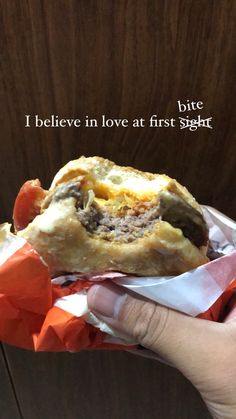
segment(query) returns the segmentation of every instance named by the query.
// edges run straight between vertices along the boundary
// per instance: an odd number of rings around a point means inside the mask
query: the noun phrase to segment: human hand
[[[92,286],[88,293],[88,304],[91,311],[99,318],[123,335],[133,339],[134,341],[151,350],[180,370],[192,383],[200,393],[213,417],[217,419],[236,419],[236,364],[235,360],[236,354],[236,312],[231,312],[224,324],[190,317],[140,297],[112,283],[104,283]]]

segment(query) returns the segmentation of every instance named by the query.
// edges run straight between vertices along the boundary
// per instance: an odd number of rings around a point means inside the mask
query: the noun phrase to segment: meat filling
[[[138,238],[143,237],[146,231],[150,231],[154,224],[158,220],[159,216],[158,207],[149,208],[145,212],[138,215],[127,215],[120,217],[116,217],[105,211],[102,211],[93,204],[89,209],[85,211],[78,209],[78,217],[83,226],[91,233],[99,234],[100,237],[107,240],[127,242],[131,242]]]
[[[162,192],[159,198],[149,202],[145,202],[145,206],[137,206],[136,210],[127,207],[125,212],[120,216],[115,216],[108,211],[105,207],[101,207],[94,201],[87,206],[89,200],[87,192],[80,190],[80,182],[69,182],[57,188],[50,200],[54,202],[73,196],[76,200],[76,206],[78,218],[81,223],[89,233],[93,233],[106,240],[124,242],[131,242],[138,238],[143,237],[146,233],[151,231],[154,225],[160,218],[165,221],[169,222],[173,227],[181,229],[185,237],[198,247],[207,244],[208,236],[208,230],[202,214],[187,203],[177,195],[168,191]]]
[[[83,194],[80,188],[80,183],[78,182],[68,182],[63,185],[57,188],[55,192],[53,194],[53,200],[54,202],[58,202],[59,200],[64,199],[70,197],[74,197],[78,203],[82,203],[83,198]]]
[[[180,197],[173,193],[165,191],[161,193],[160,200],[160,214],[163,220],[169,222],[173,227],[181,229],[185,237],[186,237],[194,244],[198,247],[205,245],[207,245],[208,239],[208,228],[204,219],[201,213],[190,205]]]

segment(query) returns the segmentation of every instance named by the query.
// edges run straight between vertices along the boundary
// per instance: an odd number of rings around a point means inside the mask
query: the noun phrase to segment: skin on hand
[[[231,312],[224,324],[190,317],[140,297],[112,283],[93,285],[88,292],[88,304],[91,311],[98,317],[123,335],[127,336],[143,346],[155,352],[165,360],[180,370],[192,383],[200,393],[213,417],[217,419],[236,419],[236,310]]]

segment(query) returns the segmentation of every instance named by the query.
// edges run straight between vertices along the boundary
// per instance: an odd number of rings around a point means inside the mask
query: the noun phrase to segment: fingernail
[[[126,294],[124,290],[113,284],[105,285],[96,284],[89,289],[88,294],[88,305],[91,311],[95,311],[95,312],[100,314],[105,317],[113,318],[117,318],[122,305],[126,296]]]

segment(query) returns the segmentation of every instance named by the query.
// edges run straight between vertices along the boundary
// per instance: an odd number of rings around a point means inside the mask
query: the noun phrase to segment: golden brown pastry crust
[[[174,228],[167,221],[158,220],[150,231],[146,232],[143,236],[129,243],[105,240],[98,235],[89,233],[78,219],[75,197],[69,197],[64,199],[42,205],[43,212],[34,219],[27,228],[17,233],[32,244],[46,262],[53,273],[64,272],[90,272],[119,271],[132,274],[152,276],[169,275],[176,275],[192,269],[206,262],[206,246],[198,248],[187,239],[179,228]],[[77,160],[70,162],[59,171],[53,181],[49,191],[49,196],[53,194],[56,188],[71,180],[79,180],[85,189],[94,191],[98,202],[101,207],[109,202],[115,207],[116,200],[128,199],[129,203],[140,201],[152,201],[162,190],[173,192],[179,196],[200,212],[200,207],[190,193],[175,180],[167,176],[141,172],[133,168],[117,166],[111,161],[98,157],[82,157]]]

